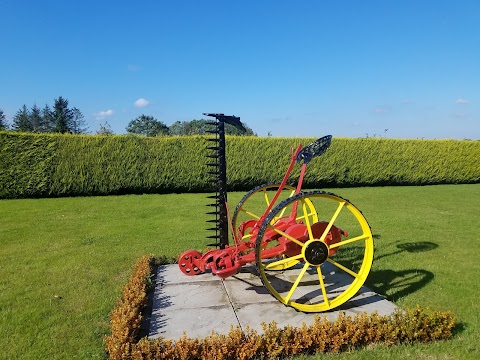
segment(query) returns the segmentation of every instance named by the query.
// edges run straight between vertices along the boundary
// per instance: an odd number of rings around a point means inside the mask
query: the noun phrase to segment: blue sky
[[[61,95],[82,111],[93,134],[106,120],[116,133],[123,133],[129,121],[142,114],[151,115],[167,124],[201,118],[203,112],[219,112],[238,116],[259,135],[318,137],[328,133],[338,137],[384,136],[392,138],[435,138],[480,139],[480,1],[412,0],[355,1],[211,0],[192,1],[52,0],[38,1],[0,0],[0,107],[10,119],[23,104],[43,106]]]

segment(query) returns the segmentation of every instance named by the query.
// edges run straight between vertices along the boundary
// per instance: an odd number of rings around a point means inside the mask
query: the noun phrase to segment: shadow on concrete
[[[166,282],[164,274],[165,270],[165,266],[157,266],[152,270],[151,281],[151,285],[148,290],[147,295],[147,303],[142,311],[142,323],[140,328],[139,337],[148,336],[153,330],[157,333],[160,333],[160,329],[166,326],[168,320],[166,315],[160,313],[157,311],[154,315],[152,312],[153,308],[157,309],[171,306],[172,304],[170,297],[165,294],[164,287],[161,285]]]
[[[343,293],[344,289],[351,284],[353,278],[342,272],[338,273],[338,271],[333,275],[329,273],[336,269],[333,265],[326,263],[323,268],[326,290],[329,294],[335,297]],[[299,284],[297,289],[300,291],[294,299],[295,302],[303,304],[308,303],[314,304],[323,301],[321,289],[319,287],[319,283],[318,279],[309,280],[304,278]],[[284,278],[292,269],[300,270],[304,264],[299,264],[287,270],[277,271],[272,271],[267,277],[270,284],[277,292],[285,294],[291,289],[294,281],[298,274],[294,275],[289,281]],[[374,293],[366,287],[362,287],[360,291],[347,303],[343,305],[340,309],[347,310],[353,308],[370,304],[385,300],[385,298],[379,295]],[[245,276],[234,275],[235,280],[245,284],[244,291],[253,291],[257,294],[264,296],[268,296],[275,300],[268,290],[262,283],[256,271],[251,271],[253,278],[245,278]],[[306,273],[311,275],[318,276],[315,269],[309,269]],[[245,274],[249,271],[241,271]],[[338,311],[337,307],[334,311]]]
[[[328,311],[328,312],[345,311],[351,310],[357,308],[364,307],[381,301],[385,301],[385,298],[377,294],[372,292],[367,288],[364,287],[363,289],[367,291],[366,296],[358,297],[358,293],[354,297],[338,307]]]
[[[376,302],[381,301],[385,298],[392,301],[398,300],[421,289],[434,279],[434,274],[425,270],[416,268],[398,271],[390,270],[372,270],[369,275],[365,285],[378,294],[368,294],[368,289],[364,289],[367,295],[363,297],[355,298],[342,305],[339,309],[346,310],[356,307],[372,304]],[[395,245],[397,250],[380,256],[374,260],[405,253],[419,253],[431,251],[438,248],[438,244],[431,242],[425,242],[401,242]],[[269,294],[269,292],[262,284],[257,281],[249,281],[244,278],[236,277],[238,281],[241,281],[249,285],[245,290],[252,290],[259,294]],[[275,279],[275,287],[277,291],[287,291],[291,288],[292,284],[277,277]],[[343,282],[332,282],[328,290],[330,292],[345,285]],[[305,298],[298,298],[296,302],[307,302],[312,296],[312,294],[306,294]],[[314,285],[307,282],[302,282],[303,286]],[[354,261],[351,259],[344,259],[348,264]],[[253,274],[258,275],[255,271],[250,270]],[[374,238],[380,238],[380,235],[375,235]]]

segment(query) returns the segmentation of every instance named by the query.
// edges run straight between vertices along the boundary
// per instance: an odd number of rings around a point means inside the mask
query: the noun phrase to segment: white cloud
[[[113,115],[113,110],[109,109],[110,110],[102,111],[95,113],[96,119],[97,120],[102,120]]]
[[[137,107],[142,108],[147,106],[150,105],[150,102],[147,100],[143,98],[140,98],[134,102],[134,105]]]
[[[461,98],[460,98],[456,100],[456,104],[465,105],[463,104],[468,104],[469,102],[468,100]]]

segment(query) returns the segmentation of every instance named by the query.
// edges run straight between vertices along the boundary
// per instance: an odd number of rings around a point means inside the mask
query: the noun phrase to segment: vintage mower
[[[180,270],[185,274],[191,276],[209,272],[224,279],[236,274],[247,264],[256,264],[256,273],[270,293],[283,304],[304,312],[321,312],[335,308],[352,298],[365,282],[373,260],[373,239],[370,227],[360,210],[347,200],[332,193],[321,191],[302,192],[302,186],[308,163],[315,157],[324,153],[331,144],[331,136],[325,136],[304,147],[300,145],[291,149],[290,162],[281,183],[260,185],[246,194],[236,207],[233,216],[229,216],[226,191],[226,176],[224,122],[241,128],[240,118],[221,114],[204,114],[217,119],[209,123],[217,127],[209,132],[217,135],[212,140],[218,143],[209,148],[217,153],[208,156],[215,161],[208,164],[215,170],[210,172],[217,187],[213,196],[216,211],[208,213],[216,216],[210,222],[216,225],[213,229],[216,233],[213,237],[220,241],[213,245],[219,247],[203,254],[193,249],[181,254],[178,262]],[[287,185],[288,180],[296,163],[302,164],[296,186]],[[228,229],[234,242],[232,246],[228,244]]]

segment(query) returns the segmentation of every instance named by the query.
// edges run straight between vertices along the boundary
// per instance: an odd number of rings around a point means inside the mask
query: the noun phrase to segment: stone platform
[[[221,334],[227,334],[232,326],[240,326],[243,330],[248,326],[252,329],[262,332],[261,323],[275,321],[280,328],[287,325],[300,326],[304,323],[308,325],[313,324],[316,313],[303,313],[284,305],[274,298],[263,285],[259,277],[255,273],[254,267],[244,267],[240,273],[224,280],[209,273],[193,276],[187,276],[180,271],[177,265],[167,265],[158,267],[149,330],[149,338],[153,339],[160,336],[167,339],[179,339],[185,332],[189,338],[205,337],[211,334],[212,330]],[[335,320],[341,310],[351,316],[365,312],[370,313],[377,312],[381,315],[388,315],[395,311],[397,306],[364,286],[354,297],[338,308],[318,314],[326,317],[330,320]],[[335,280],[337,284],[350,282],[346,274],[338,274]],[[288,276],[288,272],[293,270],[283,271],[283,276]]]

